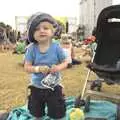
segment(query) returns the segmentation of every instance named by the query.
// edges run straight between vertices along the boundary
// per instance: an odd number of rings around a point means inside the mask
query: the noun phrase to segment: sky
[[[113,4],[120,4],[120,0],[113,0]]]
[[[45,12],[50,14],[54,16],[60,16],[75,17],[79,17],[79,2],[82,0],[1,0],[0,3],[1,1],[0,12],[0,22],[2,21],[3,23],[11,25],[14,29],[15,27],[15,16],[29,16],[34,13],[37,12]],[[120,0],[113,0],[113,4],[117,4],[120,3]]]
[[[12,25],[14,28],[15,26],[15,16],[29,16],[34,13],[37,12],[45,12],[51,14],[53,16],[60,16],[75,17],[79,15],[77,15],[79,10],[78,11],[78,6],[79,0],[1,0],[0,13],[0,21],[3,21],[4,23]]]

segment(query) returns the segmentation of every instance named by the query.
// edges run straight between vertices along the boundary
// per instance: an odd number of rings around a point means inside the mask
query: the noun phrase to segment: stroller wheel
[[[100,80],[96,80],[94,81],[93,81],[90,87],[91,90],[95,90],[96,87],[97,89],[97,91],[101,91],[102,83]]]
[[[102,86],[102,82],[99,80],[97,80],[97,91],[99,91],[100,93]]]
[[[87,96],[86,99],[85,103],[85,107],[84,111],[87,112],[91,111],[90,110],[90,96]]]
[[[74,104],[75,108],[80,108],[80,107],[85,105],[85,101],[81,99],[81,96],[78,96],[75,100],[75,106]]]
[[[90,87],[91,91],[92,89],[93,91],[96,86],[95,85],[95,81],[93,81]]]
[[[101,91],[101,87],[97,87],[97,91],[101,92],[99,91]]]

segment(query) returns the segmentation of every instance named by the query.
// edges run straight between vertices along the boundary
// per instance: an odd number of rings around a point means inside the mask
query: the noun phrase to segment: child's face
[[[41,22],[36,28],[35,32],[34,33],[34,39],[38,42],[44,42],[48,40],[51,40],[52,36],[53,38],[54,33],[54,29],[52,24],[48,22]]]

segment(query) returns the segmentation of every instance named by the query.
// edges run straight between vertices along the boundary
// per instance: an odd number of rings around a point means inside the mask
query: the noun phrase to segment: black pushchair
[[[115,5],[117,6],[112,6],[108,7],[103,10],[102,11],[99,16],[98,19],[96,32],[97,46],[96,53],[94,57],[93,61],[89,66],[90,69],[98,75],[98,77],[102,78],[108,84],[120,84],[120,5]]]
[[[85,96],[85,90],[90,96],[90,94],[94,94],[105,97],[116,99],[120,102],[120,96],[116,95],[112,95],[107,93],[104,93],[100,92],[102,85],[101,81],[102,82],[103,81],[110,85],[113,84],[120,84],[120,5],[115,5],[106,8],[102,10],[98,17],[96,31],[96,35],[97,47],[91,63],[92,64],[88,65],[89,69],[87,77],[85,81],[85,85],[84,85],[81,97],[77,98],[76,101],[75,105],[78,106],[83,103],[86,107],[86,111],[89,111],[88,106],[89,108],[89,103],[90,99],[88,96],[86,100],[82,101]],[[90,73],[91,69],[97,75],[100,80],[94,81],[93,82],[91,86],[91,90],[86,90],[88,80]],[[94,87],[98,87],[97,91],[93,91]],[[120,112],[119,114],[119,120],[120,118]]]

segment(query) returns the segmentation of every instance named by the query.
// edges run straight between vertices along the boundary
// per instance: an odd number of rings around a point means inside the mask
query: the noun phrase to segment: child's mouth
[[[46,37],[46,35],[40,35],[40,37]]]

